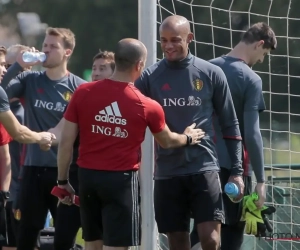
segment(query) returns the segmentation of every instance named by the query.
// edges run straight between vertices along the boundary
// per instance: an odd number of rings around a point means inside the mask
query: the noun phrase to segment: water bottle
[[[44,228],[49,228],[50,226],[51,219],[52,217],[50,212],[48,210],[48,212],[45,223]]]
[[[36,61],[44,62],[46,60],[46,56],[45,53],[41,52],[25,52],[24,54],[23,52],[22,58],[24,62],[38,62]]]
[[[234,183],[230,182],[226,184],[224,190],[228,197],[232,200],[236,198],[239,194],[239,189],[237,185]]]

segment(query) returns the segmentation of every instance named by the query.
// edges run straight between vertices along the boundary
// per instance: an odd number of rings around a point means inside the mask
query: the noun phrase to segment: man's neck
[[[226,55],[232,57],[237,58],[244,61],[247,64],[249,64],[249,57],[250,59],[248,47],[247,45],[243,43],[240,43],[238,44]]]
[[[48,77],[50,79],[56,81],[54,80],[58,80],[62,78],[68,74],[68,69],[67,71],[66,65],[62,65],[54,68],[47,68],[46,70],[46,74]]]
[[[177,60],[179,61],[176,62],[180,62],[187,58],[187,57],[189,54],[189,50],[183,55],[184,56]]]
[[[109,79],[113,80],[114,81],[121,82],[132,83],[133,85],[134,81],[134,77],[132,76],[127,72],[115,72]]]

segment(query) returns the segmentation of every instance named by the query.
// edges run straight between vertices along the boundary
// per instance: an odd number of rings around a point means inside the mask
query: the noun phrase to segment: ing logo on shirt
[[[69,91],[68,91],[64,93],[63,92],[63,97],[65,101],[69,102],[70,101],[73,94]]]
[[[194,88],[196,91],[201,91],[203,87],[203,81],[197,78],[197,80],[196,78],[193,82]]]

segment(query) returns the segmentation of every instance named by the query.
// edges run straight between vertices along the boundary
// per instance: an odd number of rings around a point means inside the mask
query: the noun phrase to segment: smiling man
[[[67,71],[67,65],[75,47],[75,36],[71,30],[64,28],[47,28],[42,50],[46,54],[47,58],[42,65],[47,71],[26,71],[18,75],[21,70],[40,63],[41,62],[25,63],[22,59],[22,52],[17,56],[17,62],[12,65],[3,79],[2,84],[10,98],[23,98],[25,110],[25,125],[34,130],[39,131],[46,131],[56,126],[62,118],[66,107],[70,100],[74,91],[84,80]],[[19,232],[17,243],[18,250],[32,250],[36,244],[39,231],[44,227],[45,219],[49,209],[56,224],[57,203],[57,199],[51,195],[52,188],[56,185],[57,169],[57,147],[53,147],[47,152],[42,151],[38,145],[29,145],[26,149],[26,153],[24,165],[23,179],[21,184],[20,203],[21,216]],[[64,250],[64,246],[60,246],[59,249]]]
[[[190,216],[194,216],[203,250],[218,250],[220,245],[220,230],[224,217],[221,186],[218,173],[220,169],[217,157],[214,141],[213,116],[215,110],[219,116],[222,133],[226,143],[227,149],[232,161],[230,180],[239,185],[241,192],[239,199],[243,193],[243,181],[241,177],[243,171],[241,163],[241,138],[233,103],[226,78],[222,70],[218,67],[191,54],[188,48],[193,39],[188,20],[181,16],[174,15],[167,18],[163,21],[159,29],[161,45],[165,58],[147,69],[135,83],[136,87],[144,94],[160,103],[163,107],[166,117],[166,124],[176,132],[181,132],[189,124],[196,123],[196,126],[206,132],[206,135],[198,145],[176,149],[163,149],[158,144],[156,155],[155,181],[154,198],[155,216],[159,232],[167,234],[169,242],[170,250],[190,250],[189,234]]]

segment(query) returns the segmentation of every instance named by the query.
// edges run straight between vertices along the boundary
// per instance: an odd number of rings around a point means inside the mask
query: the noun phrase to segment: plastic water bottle
[[[44,62],[46,59],[46,54],[42,52],[25,52],[24,54],[23,52],[22,58],[24,62],[38,62],[36,61]]]
[[[51,219],[52,217],[50,212],[48,210],[48,212],[45,223],[44,228],[49,228],[50,226]]]
[[[239,189],[237,185],[234,183],[230,182],[226,184],[224,190],[228,197],[232,200],[236,198],[239,194]]]

